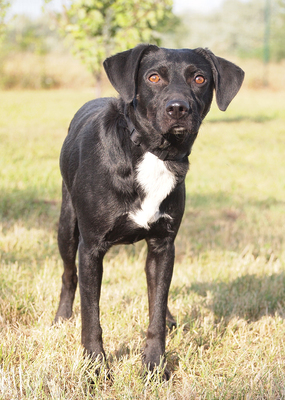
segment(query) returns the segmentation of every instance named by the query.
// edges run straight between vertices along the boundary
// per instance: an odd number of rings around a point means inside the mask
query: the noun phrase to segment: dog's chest
[[[171,217],[165,214],[161,214],[159,208],[161,203],[174,188],[176,183],[175,175],[167,169],[164,162],[151,153],[147,152],[138,166],[137,169],[136,181],[144,191],[145,196],[141,204],[140,208],[129,214],[129,216],[137,225],[146,229],[150,229],[150,224],[156,222],[159,218],[164,217],[170,218]]]

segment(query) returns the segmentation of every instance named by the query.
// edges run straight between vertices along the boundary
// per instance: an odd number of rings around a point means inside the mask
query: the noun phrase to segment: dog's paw
[[[60,304],[54,319],[52,325],[55,325],[59,323],[64,321],[69,320],[72,318],[72,307],[67,307],[66,304],[60,305],[62,304]]]
[[[72,314],[70,315],[60,315],[57,313],[53,321],[52,322],[51,326],[59,327],[61,324],[69,320],[71,320],[72,316]]]
[[[144,380],[146,384],[149,382],[157,381],[161,382],[170,380],[171,374],[169,370],[166,366],[166,364],[163,365],[165,366],[157,366],[156,364],[153,366],[149,365],[144,365],[142,375]]]
[[[156,379],[168,381],[170,378],[171,374],[167,367],[166,362],[165,356],[149,356],[145,353],[144,352],[142,356],[143,370],[143,375],[145,380],[152,380]]]
[[[98,354],[92,353],[88,353],[85,349],[84,353],[84,357],[86,362],[87,362],[86,369],[87,372],[89,377],[89,384],[95,384],[98,380],[98,378],[100,382],[103,378],[104,381],[113,381],[113,376],[110,369],[109,365],[106,359],[106,356],[104,351]]]

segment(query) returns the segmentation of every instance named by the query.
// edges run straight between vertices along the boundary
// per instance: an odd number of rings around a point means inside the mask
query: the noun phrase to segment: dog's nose
[[[166,105],[166,111],[169,116],[174,119],[178,119],[177,120],[185,116],[189,111],[189,105],[186,101],[180,100],[170,100]]]

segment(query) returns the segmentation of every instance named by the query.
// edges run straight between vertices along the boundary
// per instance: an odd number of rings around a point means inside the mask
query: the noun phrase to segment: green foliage
[[[143,1],[137,0],[74,0],[69,8],[66,8],[64,14],[59,17],[59,21],[62,32],[70,38],[76,55],[80,57],[97,79],[100,78],[103,60],[114,53],[128,49],[133,47],[140,42],[147,42],[160,44],[161,37],[161,33],[173,16],[171,11],[172,7],[172,0],[147,0]]]
[[[8,24],[5,45],[6,50],[12,50],[18,52],[30,52],[34,54],[43,55],[51,51],[56,45],[58,37],[55,32],[50,30],[50,21],[46,18],[42,18],[35,20],[23,15],[18,15]]]
[[[6,26],[5,25],[5,18],[7,10],[10,5],[10,1],[8,0],[0,0],[0,40],[4,38],[3,37],[5,30]]]

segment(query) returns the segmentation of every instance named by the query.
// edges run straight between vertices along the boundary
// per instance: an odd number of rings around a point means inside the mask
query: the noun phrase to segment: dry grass
[[[78,88],[91,86],[95,83],[92,75],[80,61],[68,53],[52,53],[45,55],[41,55],[30,53],[19,53],[15,52],[6,56],[2,63],[0,85],[3,89],[11,89],[15,88],[30,89],[68,88]]]
[[[233,59],[230,57],[224,56],[234,62],[245,70],[246,74],[244,86],[250,89],[260,90],[264,88],[264,84],[267,84],[268,88],[275,91],[285,90],[285,60],[280,61],[279,63],[275,62],[272,62],[267,65],[265,65],[260,61],[256,59],[248,59],[244,60],[240,59]]]
[[[142,378],[140,359],[148,323],[146,285],[143,271],[146,249],[143,242],[131,247],[123,246],[112,249],[106,258],[101,302],[102,322],[105,346],[114,380],[107,380],[104,368],[99,377],[94,376],[94,369],[83,359],[80,341],[80,306],[77,294],[72,320],[57,327],[51,326],[58,300],[62,269],[56,246],[56,230],[60,201],[60,177],[58,169],[59,152],[69,121],[80,105],[93,97],[93,91],[13,91],[0,93],[1,184],[0,197],[1,228],[0,233],[0,398],[4,400],[25,399],[175,399],[285,399],[284,334],[285,293],[284,208],[285,91],[254,91],[244,88],[224,115],[214,106],[201,131],[191,155],[191,169],[187,179],[187,208],[177,242],[176,265],[169,298],[169,305],[178,322],[178,328],[167,336],[167,358],[172,374],[170,382],[161,382],[157,375]]]

